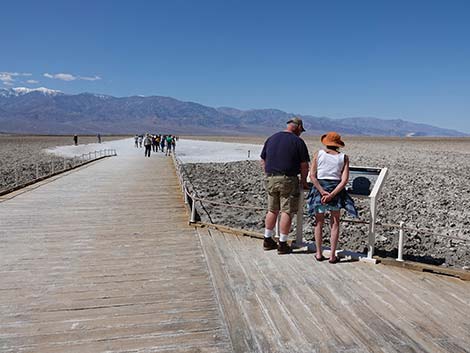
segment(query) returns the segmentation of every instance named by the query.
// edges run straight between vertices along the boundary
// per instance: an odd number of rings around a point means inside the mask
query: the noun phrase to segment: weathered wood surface
[[[171,160],[162,156],[145,158],[140,149],[137,153],[110,158],[31,187],[3,197],[0,203],[0,352],[68,352],[232,352],[228,333],[214,290],[199,240],[194,230],[187,225],[187,217]]]
[[[213,229],[199,228],[198,230],[230,331],[234,350],[238,352],[457,352],[470,352],[470,283],[453,278],[411,271],[393,267],[355,262],[342,263],[331,265],[326,262],[316,262],[311,254],[303,253],[279,256],[275,251],[263,252],[260,240],[221,232]]]

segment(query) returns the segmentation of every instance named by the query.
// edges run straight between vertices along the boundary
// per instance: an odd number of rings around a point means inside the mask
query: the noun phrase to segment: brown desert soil
[[[446,266],[469,267],[470,260],[470,139],[406,138],[374,138],[344,137],[346,147],[342,150],[349,156],[353,166],[386,167],[390,170],[378,204],[378,223],[397,224],[401,221],[414,230],[406,230],[405,249],[405,258]],[[264,176],[258,161],[243,161],[230,163],[184,164],[187,175],[199,197],[218,202],[245,206],[266,207]],[[203,221],[256,231],[262,233],[264,229],[264,212],[238,209],[207,204],[199,208],[199,213]],[[340,248],[362,252],[366,248],[368,225],[343,223],[340,238]],[[398,229],[379,227],[377,229],[377,253],[384,256],[397,256]],[[263,143],[266,138],[258,137],[233,138],[196,137],[200,139],[230,142]],[[313,239],[313,220],[304,211],[304,236],[308,239]],[[318,137],[305,137],[310,153],[322,148]],[[369,208],[367,200],[356,200],[362,219],[367,221]],[[324,244],[328,246],[328,228],[324,228]]]

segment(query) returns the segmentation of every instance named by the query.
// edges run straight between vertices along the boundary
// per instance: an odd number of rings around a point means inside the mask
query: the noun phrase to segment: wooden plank
[[[191,352],[233,352],[227,329],[214,290],[201,246],[192,227],[188,227],[186,212],[170,159],[159,157],[147,159],[140,156],[124,155],[101,161],[62,175],[57,178],[0,203],[0,217],[2,221],[0,251],[0,351],[5,352],[104,352],[144,351]]]
[[[233,244],[240,244],[235,251],[242,257],[239,261],[248,267],[255,267],[260,275],[253,276],[252,280],[257,282],[261,280],[272,294],[273,299],[265,298],[267,306],[271,308],[270,312],[275,313],[279,310],[289,317],[287,325],[292,326],[295,334],[283,341],[287,341],[284,350],[289,351],[298,345],[305,352],[313,349],[321,351],[361,351],[360,347],[342,322],[335,317],[328,317],[329,312],[325,306],[325,301],[322,293],[315,293],[311,290],[303,297],[305,287],[292,276],[292,265],[295,260],[295,256],[278,256],[275,251],[264,252],[259,243],[256,247],[253,240],[240,237],[238,242],[233,241]],[[242,246],[249,250],[245,252],[240,251]],[[335,329],[331,330],[332,325]]]
[[[426,281],[417,278],[424,276],[414,272],[392,267],[370,265],[358,262],[344,262],[334,265],[316,262],[310,253],[298,253],[280,257],[275,251],[265,252],[258,240],[230,234],[224,234],[214,230],[201,230],[200,235],[203,246],[212,249],[205,254],[216,259],[208,262],[210,267],[225,270],[219,276],[217,290],[220,296],[229,296],[222,307],[232,320],[249,325],[236,333],[239,341],[244,339],[240,336],[245,334],[255,340],[258,336],[267,339],[271,348],[278,352],[332,352],[343,351],[366,352],[463,352],[470,344],[470,333],[467,313],[469,308],[467,283],[453,279],[425,274]],[[260,321],[250,320],[250,313],[262,309],[264,313]],[[454,297],[447,303],[442,296],[452,285]],[[241,276],[240,284],[230,283],[234,276]],[[274,333],[282,338],[277,341],[269,337]],[[230,324],[229,329],[234,336],[233,328]],[[255,297],[256,301],[246,299]]]
[[[260,233],[248,230],[244,230],[230,227],[218,224],[209,223],[201,222],[192,222],[191,225],[195,227],[204,228],[208,228],[218,230],[224,233],[232,234],[236,235],[247,236],[260,239],[263,239],[264,235]]]
[[[464,327],[470,314],[470,305],[459,305],[461,302],[454,302],[453,298],[445,296],[445,292],[436,285],[436,280],[440,278],[434,275],[426,274],[422,275],[415,272],[407,271],[397,271],[393,267],[386,271],[380,271],[380,278],[377,282],[386,289],[381,297],[385,299],[389,296],[393,296],[390,300],[391,305],[396,303],[398,297],[401,304],[394,306],[395,311],[403,313],[403,318],[407,318],[410,323],[415,327],[421,327],[420,332],[427,333],[429,338],[436,339],[444,339],[459,335],[468,335],[470,339],[470,332]],[[372,276],[376,277],[377,268],[370,271]],[[462,285],[470,289],[467,282],[463,282]],[[449,320],[449,313],[452,313],[452,320]],[[452,277],[446,282],[453,282]],[[447,322],[444,326],[441,322]]]
[[[198,229],[199,237],[207,259],[213,283],[216,288],[225,288],[222,290],[218,290],[219,302],[223,311],[224,315],[229,331],[233,348],[235,352],[261,352],[260,347],[251,332],[251,328],[240,307],[234,291],[230,290],[231,286],[228,282],[229,275],[225,260],[220,257],[212,235],[207,229]]]
[[[463,269],[446,268],[439,266],[432,265],[421,263],[409,261],[405,261],[401,262],[394,259],[388,258],[383,258],[373,257],[378,259],[381,264],[391,266],[399,267],[415,271],[426,272],[456,277],[462,280],[466,281],[470,281],[470,271],[462,270]]]
[[[246,274],[240,266],[232,266],[235,261],[234,254],[225,247],[215,246],[219,257],[223,261],[225,272],[225,280],[228,285],[222,287],[229,291],[227,295],[233,297],[234,301],[225,303],[224,311],[227,318],[236,318],[238,315],[238,320],[242,321],[246,320],[249,326],[250,334],[244,337],[236,337],[232,334],[232,342],[244,339],[248,343],[252,345],[251,349],[255,352],[270,352],[275,351],[278,346],[278,335],[274,334],[275,330],[266,315],[266,312],[260,304],[259,299],[260,294],[253,290],[253,284],[247,281]],[[220,241],[220,237],[213,237],[213,241]],[[271,328],[266,331],[266,324]],[[242,293],[249,294],[241,296]],[[222,288],[218,286],[215,288]]]

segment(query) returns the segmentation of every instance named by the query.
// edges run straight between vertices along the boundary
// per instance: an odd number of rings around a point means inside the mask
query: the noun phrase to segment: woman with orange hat
[[[329,262],[334,264],[339,261],[336,255],[336,250],[339,236],[340,224],[340,212],[341,208],[345,208],[351,216],[358,217],[354,202],[345,189],[347,183],[349,178],[349,160],[348,156],[338,150],[345,145],[339,134],[335,132],[329,132],[321,137],[321,142],[325,145],[325,149],[320,150],[314,154],[310,172],[310,178],[313,184],[308,197],[308,210],[310,215],[315,217],[315,231],[316,253],[315,257],[317,261],[321,261],[325,260],[322,254],[322,233],[325,213],[330,211],[331,245],[331,254]]]

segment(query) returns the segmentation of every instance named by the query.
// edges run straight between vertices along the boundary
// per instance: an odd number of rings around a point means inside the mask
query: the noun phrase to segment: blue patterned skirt
[[[313,186],[310,190],[307,198],[308,212],[310,216],[314,216],[317,213],[324,213],[327,211],[337,211],[343,208],[347,211],[350,216],[354,218],[358,218],[358,212],[355,206],[354,201],[345,189],[344,189],[332,200],[327,204],[321,204],[321,195],[319,191]],[[339,180],[335,180],[319,179],[320,184],[324,190],[328,192],[332,192],[340,182]]]

